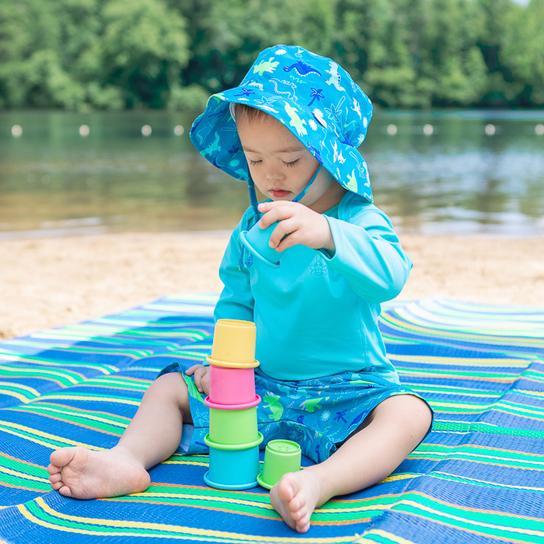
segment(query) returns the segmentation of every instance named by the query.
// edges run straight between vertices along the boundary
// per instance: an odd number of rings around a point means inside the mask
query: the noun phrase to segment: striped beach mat
[[[200,362],[211,350],[214,296],[167,297],[118,314],[0,342],[0,541],[15,543],[101,542],[336,543],[544,543],[544,310],[474,304],[442,299],[401,302],[384,305],[381,326],[389,354],[403,381],[425,396],[436,411],[433,429],[424,442],[385,480],[363,491],[334,499],[315,511],[309,533],[299,535],[288,528],[271,506],[268,493],[262,487],[243,491],[226,491],[209,488],[202,481],[208,465],[207,455],[183,456],[177,453],[151,470],[152,484],[145,492],[120,497],[85,501],[65,498],[50,488],[46,468],[52,449],[80,444],[99,451],[113,446],[134,414],[142,396],[158,371],[175,358]]]

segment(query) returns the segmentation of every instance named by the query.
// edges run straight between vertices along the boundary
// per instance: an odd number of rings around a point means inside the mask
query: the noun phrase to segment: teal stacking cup
[[[230,489],[235,490],[248,489],[257,486],[257,475],[259,468],[259,446],[263,439],[263,435],[259,433],[257,440],[246,444],[233,446],[217,443],[211,440],[208,434],[204,439],[209,448],[209,469],[204,476],[204,480],[206,484],[212,487],[220,489]]]
[[[260,260],[273,267],[279,267],[280,261],[281,253],[270,247],[269,243],[271,235],[278,223],[277,222],[264,229],[261,228],[257,222],[249,231],[242,231],[240,234],[240,239],[245,246]]]

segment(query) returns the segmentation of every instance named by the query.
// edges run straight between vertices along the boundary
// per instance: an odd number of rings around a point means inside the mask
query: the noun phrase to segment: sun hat
[[[248,182],[252,204],[256,207],[254,186],[238,134],[231,104],[244,104],[263,111],[282,123],[309,151],[343,188],[363,196],[369,203],[373,201],[367,165],[357,148],[364,141],[372,115],[372,103],[359,86],[342,67],[330,58],[318,55],[300,46],[279,44],[267,48],[260,52],[239,86],[216,93],[210,96],[203,112],[195,119],[190,130],[190,139],[198,151],[211,163],[233,177]],[[304,190],[304,193],[315,178],[315,174]]]

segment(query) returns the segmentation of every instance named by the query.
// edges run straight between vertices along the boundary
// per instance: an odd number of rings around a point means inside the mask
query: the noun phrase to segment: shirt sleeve
[[[253,321],[253,315],[254,301],[250,285],[249,272],[243,261],[243,251],[239,236],[241,231],[247,229],[250,214],[246,212],[238,225],[232,233],[219,268],[219,276],[224,286],[214,310],[214,321],[223,318]]]
[[[403,250],[390,220],[386,214],[370,203],[348,220],[325,216],[329,224],[336,251],[332,254],[326,250],[320,250],[331,268],[343,275],[357,294],[369,302],[380,303],[391,299],[399,294],[406,282],[413,264]]]

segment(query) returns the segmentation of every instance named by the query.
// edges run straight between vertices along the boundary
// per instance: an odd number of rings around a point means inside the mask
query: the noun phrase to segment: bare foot
[[[50,457],[50,464],[47,469],[50,474],[49,479],[53,488],[63,495],[80,499],[89,499],[122,495],[145,490],[150,485],[150,476],[143,466],[126,450],[121,447],[117,446],[109,450],[97,452],[81,447],[64,448],[54,451]]]
[[[290,527],[301,533],[307,532],[310,526],[310,518],[320,499],[321,491],[321,484],[318,476],[312,470],[304,469],[298,472],[289,473],[283,476],[281,480],[271,489],[270,496],[272,505]]]

